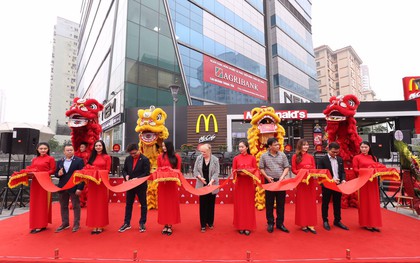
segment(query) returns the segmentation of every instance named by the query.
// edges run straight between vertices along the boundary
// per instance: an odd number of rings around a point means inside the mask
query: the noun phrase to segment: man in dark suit
[[[126,151],[130,155],[125,159],[124,166],[122,171],[124,179],[127,180],[144,177],[150,175],[150,162],[148,158],[139,152],[138,144],[128,144]],[[120,227],[119,232],[123,232],[131,228],[130,221],[131,221],[133,204],[136,194],[141,205],[141,215],[139,225],[140,223],[140,232],[145,232],[146,230],[145,225],[147,217],[147,201],[146,197],[147,187],[147,182],[144,183],[126,192],[126,202],[124,224]]]
[[[58,192],[59,196],[59,200],[61,213],[62,223],[56,230],[57,233],[69,228],[69,199],[71,199],[72,204],[74,212],[74,222],[72,231],[75,232],[79,230],[80,226],[80,214],[81,212],[79,196],[84,188],[84,183],[81,183],[68,190],[60,191]],[[74,155],[74,149],[72,145],[69,144],[64,146],[64,155],[66,156],[57,162],[55,176],[59,178],[58,187],[63,187],[72,177],[74,171],[83,169],[84,165],[84,160]]]
[[[334,181],[338,184],[345,183],[345,178],[344,163],[342,158],[338,156],[339,151],[340,147],[338,143],[333,142],[328,145],[328,154],[324,156],[319,160],[318,165],[318,169],[328,169],[333,177]],[[334,220],[334,225],[344,230],[348,230],[348,227],[344,225],[341,221],[341,199],[342,193],[331,190],[327,188],[322,185],[322,210],[323,226],[326,230],[330,231],[330,226],[328,220],[328,215],[329,203],[332,197],[333,202]]]

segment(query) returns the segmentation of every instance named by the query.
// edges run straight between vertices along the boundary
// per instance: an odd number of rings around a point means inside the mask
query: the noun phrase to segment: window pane
[[[158,74],[158,86],[161,88],[167,89],[170,85],[174,84],[174,78],[173,74],[172,74],[168,72],[163,71],[159,71]]]
[[[145,7],[142,7],[140,20],[140,24],[145,27],[156,31],[158,30],[158,22],[159,16],[158,12],[157,12]]]
[[[157,32],[141,27],[140,30],[140,40],[139,61],[149,64],[156,65],[157,65],[158,42],[158,36]]]
[[[174,69],[175,52],[174,49],[173,44],[171,39],[160,34],[159,39],[159,67],[160,67],[173,71]]]
[[[131,22],[128,22],[127,27],[127,52],[126,56],[129,58],[136,60],[138,59],[138,55],[139,37],[139,25],[136,24]]]
[[[150,87],[157,88],[157,69],[146,65],[140,64],[139,69],[139,84],[143,86],[147,86]]]
[[[126,65],[126,81],[132,83],[137,84],[138,78],[138,65],[136,62],[136,61],[131,60],[127,60]]]
[[[126,86],[125,93],[125,108],[136,107],[137,107],[137,94],[138,90],[137,85],[128,83]]]
[[[153,88],[145,87],[141,86],[139,90],[139,96],[138,98],[139,104],[136,106],[141,107],[148,107],[152,105],[156,105],[156,98],[157,90]]]

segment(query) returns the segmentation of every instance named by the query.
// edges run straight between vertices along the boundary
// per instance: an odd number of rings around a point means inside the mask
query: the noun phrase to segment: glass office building
[[[310,28],[310,11],[311,3],[307,0],[277,0],[273,1],[253,0],[107,0],[98,1],[88,0],[83,2],[78,60],[77,93],[79,97],[90,97],[104,103],[106,109],[100,120],[105,132],[104,138],[110,145],[117,143],[125,145],[124,136],[125,130],[124,123],[131,109],[148,108],[151,104],[160,107],[172,105],[173,101],[169,86],[176,85],[181,87],[178,96],[177,106],[225,104],[266,104],[280,101],[280,91],[284,89],[311,101],[318,101],[314,61]]]

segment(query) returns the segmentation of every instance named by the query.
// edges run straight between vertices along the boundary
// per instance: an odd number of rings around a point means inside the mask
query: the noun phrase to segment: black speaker
[[[389,159],[391,158],[391,148],[390,144],[391,140],[390,135],[389,133],[372,133],[374,134],[369,134],[369,140],[373,154],[378,158]]]
[[[39,141],[39,139],[40,131],[35,129],[27,128],[14,128],[13,131],[12,150],[12,154],[36,154],[36,147]]]
[[[0,143],[0,150],[4,153],[11,153],[12,145],[12,132],[3,132],[2,134],[1,132]]]

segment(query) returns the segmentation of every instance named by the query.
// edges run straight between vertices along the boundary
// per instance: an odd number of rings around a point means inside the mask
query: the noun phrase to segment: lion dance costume
[[[165,126],[165,121],[168,115],[160,108],[154,108],[156,107],[151,105],[149,109],[138,109],[138,116],[137,124],[135,131],[139,133],[139,150],[150,160],[151,172],[152,174],[157,168],[157,157],[162,151],[160,147],[163,141],[169,137],[169,133],[167,128]],[[153,182],[148,184],[147,197],[148,209],[157,209],[157,182]]]
[[[323,112],[326,117],[327,124],[325,129],[327,134],[328,142],[337,142],[340,146],[340,151],[339,155],[343,158],[346,171],[346,180],[348,181],[356,177],[350,169],[347,169],[352,167],[352,158],[359,153],[362,140],[357,131],[357,123],[354,116],[360,103],[356,96],[350,94],[345,96],[331,97],[329,101],[330,103]],[[354,207],[358,207],[357,202],[357,193],[342,196],[342,208]]]
[[[248,140],[251,154],[255,156],[258,164],[261,155],[266,152],[266,148],[267,140],[273,137],[277,138],[280,145],[280,151],[284,151],[284,139],[285,131],[283,127],[279,124],[281,120],[279,116],[275,112],[274,108],[270,107],[266,107],[261,107],[252,109],[251,114],[251,127],[248,131]],[[261,187],[257,186],[256,191],[255,201],[255,205],[258,210],[261,210],[265,208],[265,192]]]
[[[75,150],[75,155],[82,158],[86,161],[86,156],[89,156],[93,149],[95,141],[99,140],[102,128],[98,121],[99,112],[103,110],[103,105],[99,103],[94,99],[87,99],[75,98],[71,107],[65,114],[69,118],[68,125],[71,130],[71,138],[72,144]],[[80,203],[81,207],[86,206],[87,198],[87,185],[80,196]],[[80,145],[83,142],[87,143],[86,152],[82,153],[79,151]]]

